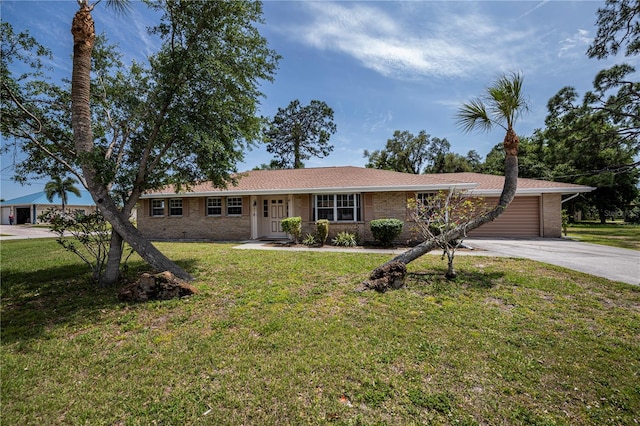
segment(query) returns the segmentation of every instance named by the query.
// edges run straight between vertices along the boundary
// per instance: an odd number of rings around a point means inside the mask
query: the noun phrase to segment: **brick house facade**
[[[396,218],[405,222],[403,233],[396,242],[403,243],[413,238],[407,207],[407,200],[423,193],[427,194],[439,191],[466,191],[473,196],[483,197],[489,205],[496,203],[503,184],[503,177],[469,173],[418,175],[355,167],[328,167],[323,168],[288,170],[258,170],[240,174],[237,185],[225,189],[215,188],[206,183],[194,185],[190,192],[176,194],[172,187],[144,194],[140,202],[138,212],[138,227],[147,238],[159,240],[193,240],[234,241],[265,238],[287,238],[279,223],[284,217],[301,216],[303,223],[303,235],[315,232],[315,221],[320,218],[330,219],[330,239],[341,231],[356,232],[362,241],[373,241],[369,225],[371,219]],[[561,237],[562,194],[574,194],[594,190],[586,186],[519,178],[517,196],[506,211],[495,221],[473,231],[472,236],[499,237]]]

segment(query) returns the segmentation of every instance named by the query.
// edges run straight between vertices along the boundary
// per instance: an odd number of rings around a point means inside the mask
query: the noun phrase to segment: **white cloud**
[[[311,16],[310,21],[285,29],[291,36],[314,48],[340,52],[357,60],[364,66],[386,76],[407,79],[421,78],[429,76],[446,77],[456,77],[472,75],[484,71],[495,73],[496,69],[503,70],[512,68],[514,55],[523,50],[531,39],[527,31],[520,29],[516,30],[502,27],[488,16],[459,8],[443,11],[429,2],[420,3],[410,8],[394,7],[392,3],[376,3],[360,4],[321,2],[304,2],[304,6]],[[420,16],[428,17],[421,21]]]
[[[591,43],[592,39],[587,30],[579,29],[575,34],[560,41],[560,47],[558,53],[558,57],[578,57],[584,55],[587,47]]]

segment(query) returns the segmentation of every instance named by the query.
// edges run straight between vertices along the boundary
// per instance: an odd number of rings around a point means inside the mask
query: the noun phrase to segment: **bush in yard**
[[[317,241],[315,236],[311,234],[307,234],[305,238],[302,241],[303,244],[308,246],[312,246],[317,244]]]
[[[399,236],[403,228],[403,222],[398,219],[377,219],[370,222],[370,226],[374,239],[384,247],[388,247],[392,245],[394,239]]]
[[[51,231],[58,236],[57,242],[70,252],[74,253],[91,268],[93,278],[97,283],[101,279],[106,265],[111,235],[111,229],[108,223],[99,211],[87,214],[80,210],[64,211],[51,208],[41,214],[38,218],[51,226]]]
[[[281,223],[283,231],[289,234],[293,237],[295,244],[299,241],[302,231],[302,218],[298,216],[299,217],[290,217],[282,220]]]
[[[336,237],[332,241],[333,245],[338,246],[350,247],[354,247],[358,245],[357,237],[355,234],[344,231],[338,233]]]
[[[326,219],[321,219],[317,221],[316,222],[316,229],[318,241],[321,245],[324,245],[328,236],[329,230],[329,221]]]

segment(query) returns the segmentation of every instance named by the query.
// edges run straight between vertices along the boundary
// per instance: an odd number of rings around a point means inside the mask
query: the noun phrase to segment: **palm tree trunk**
[[[123,247],[123,238],[114,230],[112,230],[107,261],[104,273],[100,280],[100,285],[106,287],[115,285],[117,283],[120,276],[120,264],[122,259]]]
[[[443,234],[441,237],[448,241],[454,240],[466,236],[468,232],[494,220],[501,215],[514,198],[517,189],[518,169],[518,137],[512,129],[509,129],[504,140],[505,154],[505,178],[502,191],[498,203],[493,209],[482,215]],[[386,280],[386,276],[381,276],[381,270],[387,265],[398,262],[406,265],[435,249],[440,247],[437,241],[433,239],[424,242],[410,249],[390,260],[373,271],[370,276],[371,281],[365,282],[365,286],[371,288],[379,288],[384,287],[379,280]],[[372,282],[374,278],[375,276],[376,283]],[[394,281],[398,277],[393,277]]]
[[[92,51],[95,39],[94,23],[91,14],[92,9],[84,1],[74,17],[71,30],[74,40],[74,47],[72,81],[72,124],[75,148],[80,161],[87,187],[98,207],[105,218],[112,226],[115,232],[120,236],[148,263],[155,269],[161,271],[169,271],[178,277],[187,280],[193,280],[192,276],[166,257],[162,253],[143,237],[141,233],[129,222],[127,218],[123,218],[117,206],[109,194],[105,185],[96,179],[96,172],[91,162],[89,154],[93,151],[94,145],[91,124],[90,97],[90,76]]]

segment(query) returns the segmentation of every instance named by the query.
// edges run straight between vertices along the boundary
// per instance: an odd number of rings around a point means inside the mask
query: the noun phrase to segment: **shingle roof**
[[[494,191],[501,192],[505,177],[470,173],[429,174],[419,175],[384,170],[347,166],[343,167],[333,167],[275,170],[255,170],[238,174],[238,184],[224,189],[214,188],[211,183],[205,182],[192,185],[188,191],[181,193],[184,196],[221,195],[261,195],[289,193],[313,193],[350,192],[419,191],[430,191],[454,187],[473,191],[480,194],[488,194]],[[519,193],[523,191],[554,192],[586,192],[592,189],[585,186],[528,179],[518,179]],[[162,189],[146,193],[142,198],[151,198],[158,195],[172,195],[177,193],[172,185]]]
[[[548,193],[555,192],[566,193],[589,192],[595,189],[591,187],[582,185],[525,178],[518,178],[517,191],[518,194],[534,193]],[[477,186],[472,192],[483,195],[500,194],[504,184],[504,176],[498,175],[491,175],[476,173],[466,172],[464,173],[448,173],[439,175],[446,179],[448,178],[459,181],[466,182],[476,182]]]
[[[43,191],[19,197],[2,202],[0,206],[21,205],[60,205],[61,203],[60,197],[57,195],[54,196],[52,202],[48,201]],[[75,194],[69,193],[67,195],[67,206],[91,206],[95,205],[90,193],[85,190],[80,190],[81,196],[77,197]]]

